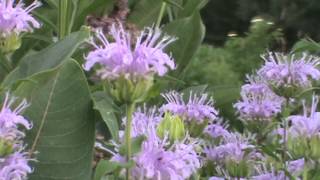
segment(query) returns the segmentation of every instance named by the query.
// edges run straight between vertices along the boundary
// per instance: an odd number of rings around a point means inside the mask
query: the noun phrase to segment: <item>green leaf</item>
[[[167,48],[168,52],[172,52],[172,54],[178,67],[176,71],[177,73],[181,73],[188,64],[199,47],[204,37],[205,29],[198,11],[191,16],[186,18],[176,20],[171,22],[164,27],[164,31],[166,31],[169,35],[174,36],[178,38],[178,40],[174,42]]]
[[[198,11],[205,6],[208,2],[208,0],[188,0],[184,6],[182,10],[179,11],[178,16],[180,18],[182,17],[186,17],[190,16],[194,13]]]
[[[50,6],[54,8],[58,8],[58,1],[56,0],[47,0],[47,2]]]
[[[115,113],[115,110],[112,99],[109,97],[108,97],[106,93],[101,91],[102,92],[95,92],[92,96],[92,97],[94,104],[94,109],[96,109],[100,114],[103,120],[106,124],[108,127],[113,139],[117,141],[119,139],[118,135],[119,127],[117,119],[114,113]]]
[[[167,4],[174,6],[172,7],[176,7],[181,10],[184,8],[179,4],[179,3],[173,0],[162,0],[167,3],[169,3]]]
[[[94,180],[101,180],[101,178],[107,174],[112,172],[116,170],[116,169],[120,167],[119,164],[119,163],[106,160],[100,160],[96,168]]]
[[[208,87],[208,85],[199,85],[197,86],[192,86],[187,88],[183,90],[182,89],[182,93],[189,95],[192,91],[192,93],[201,94],[205,93],[205,92]]]
[[[91,166],[93,154],[93,149],[95,133],[95,127],[92,110],[90,94],[86,78],[83,73],[82,69],[76,61],[70,60],[55,69],[48,71],[39,73],[30,77],[28,81],[22,81],[14,92],[17,97],[26,97],[31,105],[25,111],[24,116],[32,122],[33,128],[27,132],[26,138],[27,148],[32,156],[38,161],[32,162],[35,171],[29,177],[30,180],[60,180],[64,179],[77,180],[88,180],[91,176]]]
[[[72,34],[68,36],[64,39],[44,49],[37,53],[22,58],[19,64],[4,80],[2,84],[4,86],[12,85],[14,83],[18,80],[24,79],[34,74],[54,68],[63,62],[69,59],[71,56],[81,43],[83,43],[89,36],[89,30],[85,29],[78,32]]]
[[[104,180],[119,179],[119,172],[121,169],[130,168],[134,167],[135,164],[133,160],[129,160],[128,162],[124,163],[114,162],[106,160],[100,160],[96,168],[94,179],[95,180]]]
[[[198,86],[192,86],[182,90],[181,93],[183,93],[183,99],[186,101],[188,101],[190,96],[190,93],[200,95],[205,94],[208,87],[207,85],[200,85]]]
[[[136,153],[140,152],[142,143],[146,140],[146,136],[142,135],[132,138],[131,144],[131,148],[132,154],[136,154]],[[126,152],[127,150],[125,145],[122,145],[119,150],[119,153],[122,154],[126,154]]]
[[[46,16],[39,13],[35,11],[34,13],[33,11],[33,15],[38,18],[41,22],[49,27],[50,27],[55,31],[57,31],[57,26],[53,23],[55,22],[53,22],[48,18]]]
[[[292,49],[293,52],[296,53],[302,53],[307,51],[308,52],[312,53],[316,53],[320,51],[320,44],[310,39],[303,39],[301,40],[296,43],[295,44],[293,48]]]
[[[146,26],[150,26],[154,25],[157,20],[161,7],[162,1],[160,0],[139,0],[135,6],[134,7],[131,14],[129,15],[128,20],[129,22],[134,24],[141,28],[145,27]]]

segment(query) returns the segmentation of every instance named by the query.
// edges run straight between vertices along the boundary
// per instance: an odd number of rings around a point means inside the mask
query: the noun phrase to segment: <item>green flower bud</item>
[[[288,149],[293,158],[297,159],[303,157],[305,157],[311,159],[320,159],[320,137],[316,136],[314,136],[310,138],[308,137],[290,138],[289,136],[288,141]]]
[[[167,134],[168,136],[170,141],[172,142],[183,139],[185,136],[185,130],[183,122],[180,118],[179,116],[174,116],[169,113],[166,113],[163,119],[160,123],[157,129],[157,133],[160,138],[164,138]]]
[[[21,39],[16,33],[12,33],[10,36],[2,37],[0,37],[0,46],[2,53],[9,53],[13,52],[18,49],[21,45]]]
[[[236,162],[232,160],[227,160],[226,164],[226,168],[228,172],[228,174],[232,177],[236,177],[241,178],[248,177],[250,174],[250,164],[245,160],[239,161],[241,162]]]
[[[110,94],[120,103],[126,104],[129,103],[136,103],[143,102],[147,97],[150,90],[153,85],[153,78],[151,77],[147,78],[142,78],[134,81],[126,78],[125,77],[121,77],[116,80],[108,83],[110,84],[107,84],[111,86]]]
[[[0,142],[0,157],[3,157],[8,155],[12,153],[13,151],[13,144],[6,140],[1,139]]]
[[[294,138],[288,137],[287,143],[288,147],[288,150],[293,157],[295,159],[303,157],[308,157],[310,153],[310,150],[308,140],[305,138]]]

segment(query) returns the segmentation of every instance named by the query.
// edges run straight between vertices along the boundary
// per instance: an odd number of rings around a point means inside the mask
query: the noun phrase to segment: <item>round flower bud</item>
[[[5,54],[13,52],[18,49],[21,45],[21,38],[15,33],[13,33],[8,36],[0,37],[0,48],[1,52]]]
[[[111,95],[114,97],[117,102],[125,104],[126,103],[137,103],[142,102],[146,99],[149,92],[153,84],[153,77],[145,78],[135,81],[131,80],[124,77],[121,77],[114,81],[110,81],[107,85],[111,86],[110,91]]]
[[[164,118],[163,119],[160,123],[157,129],[157,133],[160,138],[164,138],[164,137],[168,136],[169,140],[172,142],[183,139],[185,136],[185,128],[182,120],[177,116],[171,115],[170,113],[166,113]]]

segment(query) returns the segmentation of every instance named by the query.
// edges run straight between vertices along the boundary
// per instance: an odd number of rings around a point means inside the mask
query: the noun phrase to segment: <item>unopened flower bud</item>
[[[134,81],[126,78],[125,77],[121,77],[116,80],[112,81],[110,84],[112,87],[110,91],[113,97],[120,103],[135,103],[142,102],[146,99],[149,92],[153,84],[153,79],[152,77],[148,78],[142,78],[138,80]]]
[[[16,33],[12,33],[12,34],[8,36],[0,37],[0,49],[3,54],[4,52],[4,54],[13,52],[18,49],[21,45],[21,39]]]
[[[305,138],[293,138],[289,137],[288,140],[287,144],[288,146],[288,150],[293,157],[294,158],[308,157],[310,153],[310,150],[308,140]]]
[[[167,135],[171,142],[175,142],[174,141],[183,139],[185,136],[185,130],[183,122],[179,117],[180,116],[174,116],[168,113],[166,113],[164,118],[163,119],[160,123],[157,129],[157,133],[159,137],[163,138]]]

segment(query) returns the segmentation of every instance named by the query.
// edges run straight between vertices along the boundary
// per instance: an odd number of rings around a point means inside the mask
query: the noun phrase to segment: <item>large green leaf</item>
[[[63,62],[69,59],[74,52],[78,47],[86,39],[89,37],[89,32],[86,28],[80,31],[72,34],[68,36],[64,39],[34,54],[25,57],[21,60],[19,64],[3,81],[3,85],[6,86],[10,85],[18,80],[24,79],[36,73],[50,69],[54,68]]]
[[[207,4],[209,0],[187,0],[183,8],[183,9],[178,12],[178,16],[181,18],[182,17],[186,17],[191,16],[194,12],[198,11],[202,8]]]
[[[118,135],[119,127],[117,119],[114,113],[115,113],[115,105],[113,105],[113,102],[111,98],[107,96],[108,95],[104,92],[97,92],[92,95],[92,96],[94,104],[94,109],[96,109],[100,114],[103,120],[106,124],[114,140],[118,140]]]
[[[178,67],[176,72],[179,73],[188,65],[191,59],[199,47],[204,37],[205,29],[198,11],[191,16],[186,18],[179,19],[171,22],[164,27],[164,30],[170,35],[174,36],[178,38],[178,40],[174,42],[168,47],[168,51],[172,53]]]
[[[91,168],[93,153],[94,136],[95,136],[93,115],[90,94],[87,81],[81,68],[76,61],[69,60],[55,69],[48,71],[39,73],[30,77],[28,81],[22,81],[13,93],[20,97],[26,97],[29,101],[30,105],[26,110],[24,114],[33,124],[33,128],[27,132],[26,139],[30,152],[37,161],[32,163],[34,171],[29,178],[31,180],[60,180],[64,179],[73,180],[88,180],[91,176]]]
[[[134,7],[132,12],[129,16],[128,18],[129,22],[133,23],[139,27],[142,28],[146,26],[149,26],[154,25],[158,17],[160,10],[162,2],[161,0],[139,0],[135,6]]]

